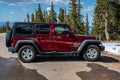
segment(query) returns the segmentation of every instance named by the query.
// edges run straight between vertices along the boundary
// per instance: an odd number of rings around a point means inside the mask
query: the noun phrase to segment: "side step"
[[[74,56],[78,56],[78,52],[76,51],[66,52],[62,52],[53,51],[49,52],[41,52],[40,55],[65,55]]]

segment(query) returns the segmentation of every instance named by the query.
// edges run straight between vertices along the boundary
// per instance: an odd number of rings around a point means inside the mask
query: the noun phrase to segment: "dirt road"
[[[6,47],[5,46],[5,34],[0,34],[0,80],[120,80],[120,56],[115,56],[108,54],[105,53],[107,52],[102,52],[102,54],[99,60],[95,62],[91,62],[85,61],[76,57],[62,56],[56,56],[50,57],[52,56],[42,57],[38,57],[36,61],[37,62],[29,63],[23,63],[18,60],[17,55],[18,54],[12,54],[8,52]]]

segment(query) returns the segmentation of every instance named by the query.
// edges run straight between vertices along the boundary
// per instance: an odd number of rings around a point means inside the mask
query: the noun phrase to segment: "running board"
[[[78,52],[76,51],[66,52],[62,52],[53,51],[49,52],[40,52],[41,55],[72,55],[77,56],[78,54]]]

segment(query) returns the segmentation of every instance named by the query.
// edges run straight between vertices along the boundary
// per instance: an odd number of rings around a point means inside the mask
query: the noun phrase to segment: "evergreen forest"
[[[50,11],[43,10],[42,11],[41,6],[39,2],[38,7],[32,14],[28,13],[27,12],[26,17],[24,21],[25,22],[35,22],[52,23],[62,23],[70,25],[74,32],[78,34],[89,35],[95,36],[102,40],[110,41],[111,40],[120,40],[120,0],[96,0],[96,3],[94,9],[93,20],[92,27],[92,31],[89,30],[91,30],[89,26],[89,13],[85,16],[83,16],[81,12],[82,8],[82,5],[80,0],[70,0],[69,3],[69,10],[65,10],[67,9],[61,7],[59,10],[59,12],[57,13],[54,8],[56,6],[52,3],[54,2],[51,2]],[[0,27],[0,33],[4,33],[5,32],[11,28],[9,24],[9,21],[7,21],[4,25]],[[82,19],[84,18],[85,20]]]

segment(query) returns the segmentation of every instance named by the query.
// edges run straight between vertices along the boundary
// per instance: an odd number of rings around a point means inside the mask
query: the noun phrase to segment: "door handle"
[[[56,40],[56,37],[54,35],[52,39],[55,40]]]
[[[62,38],[59,36],[55,37],[57,36],[53,36],[53,38],[51,39],[55,40],[59,39],[58,40]]]
[[[59,36],[55,38],[60,39],[62,38]]]
[[[36,38],[39,40],[40,40],[43,38],[41,37]]]

